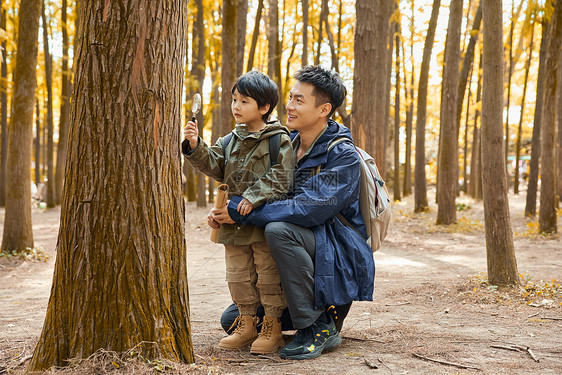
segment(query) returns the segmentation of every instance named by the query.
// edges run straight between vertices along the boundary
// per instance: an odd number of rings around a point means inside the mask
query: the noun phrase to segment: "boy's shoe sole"
[[[301,354],[292,356],[290,356],[282,352],[280,354],[280,358],[285,359],[297,360],[312,359],[317,357],[321,355],[323,351],[327,351],[328,350],[336,347],[340,345],[342,341],[340,334],[329,337],[326,341],[321,347],[317,347],[313,350],[308,353]]]

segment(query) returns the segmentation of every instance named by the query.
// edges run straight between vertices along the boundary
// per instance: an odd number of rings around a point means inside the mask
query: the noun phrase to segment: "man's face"
[[[287,127],[291,129],[299,131],[314,126],[320,121],[324,121],[328,113],[326,111],[326,107],[331,107],[327,103],[316,106],[316,98],[313,94],[314,86],[310,84],[297,81],[293,86],[289,94],[289,100],[286,105],[288,118],[287,119]]]

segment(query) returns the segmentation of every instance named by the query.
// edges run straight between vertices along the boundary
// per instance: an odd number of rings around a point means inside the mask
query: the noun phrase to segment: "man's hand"
[[[189,121],[185,127],[184,128],[184,139],[189,141],[190,148],[193,150],[197,147],[198,143],[198,132],[197,121],[195,122]]]
[[[245,198],[243,198],[240,202],[238,206],[237,205],[237,210],[241,215],[245,216],[249,214],[253,209],[253,205],[250,202],[250,201]]]
[[[208,216],[208,225],[213,229],[220,229],[220,225],[213,217],[211,213],[209,213]]]
[[[228,212],[228,204],[221,208],[215,208],[211,209],[210,214],[211,216],[217,223],[222,224],[235,224],[235,221],[232,220]]]

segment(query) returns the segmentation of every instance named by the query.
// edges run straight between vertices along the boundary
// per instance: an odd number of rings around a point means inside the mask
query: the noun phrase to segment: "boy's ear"
[[[270,108],[270,104],[265,104],[265,105],[259,108],[259,112],[263,115],[264,115],[268,112]]]
[[[320,105],[320,117],[328,117],[332,109],[332,105],[329,103],[322,103],[324,104]]]

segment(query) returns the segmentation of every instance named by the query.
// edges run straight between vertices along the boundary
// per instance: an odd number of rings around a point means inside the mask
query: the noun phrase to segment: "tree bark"
[[[482,162],[482,177],[485,219],[488,280],[493,285],[501,285],[516,284],[518,280],[517,264],[515,256],[509,209],[507,181],[505,171],[505,161],[503,153],[504,141],[502,129],[503,111],[503,94],[504,90],[503,79],[503,63],[502,6],[501,0],[485,0],[483,4],[483,78],[482,101],[482,150],[481,154]]]
[[[395,99],[394,122],[394,168],[393,195],[395,201],[401,201],[400,176],[400,89],[400,37],[397,31],[395,39]]]
[[[539,63],[539,69],[537,79],[537,89],[533,124],[533,128],[531,146],[531,157],[529,165],[529,174],[526,199],[525,217],[536,216],[536,207],[539,169],[541,153],[541,138],[542,116],[544,99],[546,68],[546,62],[548,54],[548,47],[550,36],[550,23],[547,19],[543,18],[541,25],[541,41]]]
[[[259,0],[255,20],[254,27],[252,35],[252,39],[250,48],[246,72],[252,71],[254,62],[257,43],[260,32],[260,24],[263,12],[264,4],[264,0]]]
[[[67,0],[62,0],[61,13],[62,41],[62,68],[61,97],[59,129],[59,138],[57,148],[57,156],[55,176],[56,204],[61,204],[62,192],[64,180],[65,166],[67,154],[69,105],[69,100],[71,93],[71,79],[72,73],[69,67],[69,41],[67,25]]]
[[[7,45],[6,40],[2,41],[0,76],[1,74],[0,85],[0,130],[1,134],[0,143],[0,207],[4,207],[6,199],[6,185],[7,165],[8,137],[7,114],[8,109],[7,96]],[[2,8],[0,12],[0,28],[6,30],[7,26],[7,22],[6,9]]]
[[[557,189],[556,162],[557,156],[556,115],[558,102],[556,97],[557,91],[557,83],[559,52],[561,47],[562,29],[562,1],[556,1],[554,12],[552,18],[551,34],[549,42],[545,81],[544,104],[541,134],[541,186],[539,220],[539,231],[542,233],[557,233]]]
[[[384,137],[385,131],[387,110],[385,110],[388,79],[389,74],[387,60],[387,42],[389,38],[389,23],[391,4],[391,0],[356,0],[356,28],[354,40],[355,62],[353,85],[353,98],[351,122],[351,127],[356,145],[366,150],[369,154],[373,155],[378,166],[382,169],[384,160],[385,146]],[[378,64],[373,68],[373,61],[385,62]]]
[[[29,170],[32,158],[33,116],[35,96],[39,19],[41,12],[41,0],[21,0],[19,11],[19,25],[23,26],[18,31],[16,63],[14,75],[14,85],[7,160],[6,199],[3,237],[1,249],[5,252],[10,251],[21,251],[34,247],[32,228],[31,203],[31,175]]]
[[[438,201],[437,224],[448,225],[456,222],[456,206],[455,202],[456,196],[458,169],[458,142],[456,126],[457,113],[457,102],[459,78],[460,48],[460,41],[462,18],[462,0],[452,0],[447,33],[443,74],[442,95],[440,122],[440,146],[438,169]]]
[[[48,33],[48,27],[46,18],[45,5],[44,0],[42,2],[42,18],[43,42],[45,61],[46,89],[47,87],[47,119],[46,123],[47,129],[47,164],[46,205],[50,208],[55,207],[56,201],[55,183],[54,174],[54,149],[53,140],[54,134],[53,111],[52,78],[52,57],[49,50]]]
[[[77,55],[75,91],[71,105],[68,161],[52,289],[43,329],[28,370],[35,371],[66,365],[69,358],[85,358],[100,348],[120,353],[134,347],[149,359],[157,354],[174,361],[194,362],[194,357],[190,333],[183,209],[180,182],[179,142],[181,125],[181,106],[186,36],[187,2],[182,0],[140,1],[119,5],[99,0],[84,0],[81,4],[81,35]]]
[[[302,65],[304,66],[308,65],[308,33],[309,17],[308,13],[309,9],[309,0],[302,0],[303,22],[303,31],[302,29],[303,38],[302,61]]]
[[[520,119],[517,132],[515,151],[516,154],[515,159],[514,184],[514,194],[519,194],[519,180],[520,176],[519,171],[519,167],[521,152],[521,140],[525,102],[527,87],[529,73],[532,56],[533,52],[534,32],[534,22],[532,25],[531,36],[529,44],[529,50],[527,62],[525,68],[525,72],[523,92],[521,100],[521,107]]]

